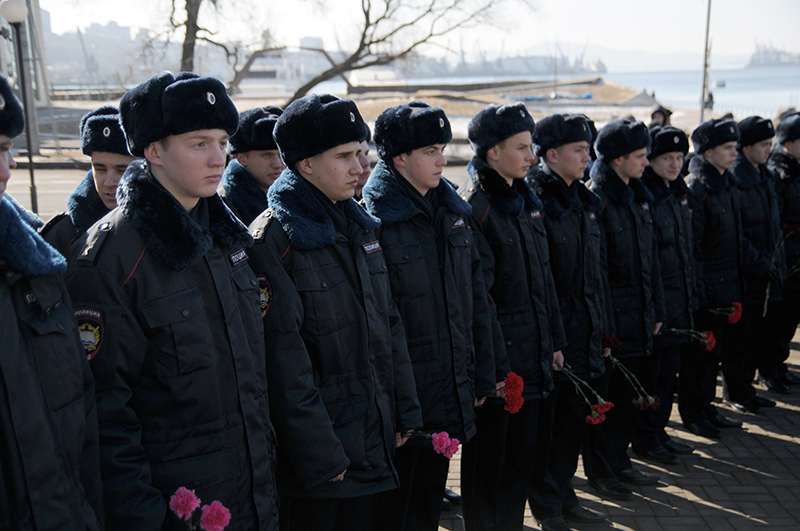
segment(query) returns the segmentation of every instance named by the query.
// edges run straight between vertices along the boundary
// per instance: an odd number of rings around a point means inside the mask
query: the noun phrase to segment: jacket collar
[[[780,151],[775,151],[771,156],[769,162],[769,166],[782,180],[795,179],[800,178],[800,163],[798,160],[784,152]]]
[[[509,215],[516,217],[521,215],[523,211],[534,211],[543,209],[541,200],[533,194],[530,188],[523,178],[512,180],[513,186],[509,186],[502,176],[479,157],[473,157],[468,166],[468,173],[472,182],[488,196],[491,203],[495,205]]]
[[[759,185],[762,181],[761,166],[755,168],[752,164],[743,154],[739,153],[731,170],[731,174],[739,188],[744,189],[750,189]]]
[[[419,210],[398,179],[402,178],[393,171],[382,159],[376,165],[369,179],[362,192],[366,207],[371,214],[380,218],[382,224],[389,225],[409,220],[420,211]],[[451,184],[446,180],[442,178],[436,189],[437,199],[440,205],[453,214],[465,215],[471,213],[471,206],[459,196]]]
[[[628,206],[634,202],[643,203],[652,203],[654,199],[652,194],[649,192],[640,179],[631,179],[627,186],[624,182],[613,169],[603,162],[598,160],[593,165],[591,171],[591,180],[613,201],[622,206]]]
[[[293,246],[300,250],[308,250],[326,247],[336,242],[336,231],[333,221],[313,193],[308,182],[287,167],[269,189],[268,200],[270,207],[289,238]],[[343,208],[346,216],[368,231],[377,228],[380,224],[379,220],[369,215],[353,198],[343,202]]]
[[[108,213],[109,209],[105,205],[97,192],[93,178],[93,171],[90,169],[86,176],[70,195],[67,201],[67,205],[70,218],[78,234],[84,233],[98,220]]]
[[[6,192],[0,202],[0,262],[5,261],[12,271],[31,276],[58,274],[65,272],[67,264],[65,258],[42,238],[36,230],[41,224],[41,220],[33,214],[27,211]]]
[[[117,201],[122,213],[159,260],[175,271],[181,271],[199,261],[211,247],[214,239],[224,246],[235,247],[247,247],[252,245],[252,238],[246,228],[230,211],[217,194],[199,200],[207,202],[209,217],[209,228],[202,226],[194,221],[183,207],[148,171],[144,160],[139,159],[130,164],[122,178],[117,190]]]
[[[710,195],[716,195],[725,191],[728,187],[731,180],[729,171],[727,170],[721,174],[710,162],[706,161],[702,155],[697,155],[690,160],[689,167],[689,172],[702,183]]]
[[[223,175],[221,184],[227,196],[244,221],[248,222],[253,220],[261,214],[268,207],[266,194],[259,186],[254,176],[234,158],[228,165]]]
[[[570,187],[559,175],[543,170],[538,179],[538,183],[542,191],[541,200],[548,217],[560,220],[568,216],[573,210],[577,210],[587,206],[596,208],[600,206],[600,199],[593,192],[589,191],[581,181],[575,181]]]

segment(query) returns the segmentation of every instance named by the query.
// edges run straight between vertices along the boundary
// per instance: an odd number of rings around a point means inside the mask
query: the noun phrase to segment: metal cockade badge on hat
[[[111,132],[110,128],[109,127],[105,127],[103,130],[103,136],[107,138],[108,137],[110,136]]]
[[[0,111],[4,110],[6,103],[6,102],[3,96],[1,94],[0,97]]]
[[[519,112],[521,117],[525,117],[525,113],[521,108]]]
[[[734,128],[732,125],[730,128],[730,132],[733,133],[735,132]]]
[[[212,105],[214,105],[216,101],[216,99],[215,95],[211,92],[207,92],[207,101]]]
[[[773,125],[772,122],[766,122],[768,123],[768,127],[769,129],[773,129]]]
[[[355,122],[356,121],[355,116],[353,112],[350,112],[350,118],[351,122]]]
[[[679,142],[679,138],[680,137],[676,136],[675,135],[673,140],[675,144],[678,144]]]
[[[444,119],[440,117],[439,120],[440,129],[441,128],[445,128],[443,127],[445,126]]]

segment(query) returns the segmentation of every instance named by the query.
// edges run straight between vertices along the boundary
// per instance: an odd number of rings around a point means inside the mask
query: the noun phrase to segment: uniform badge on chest
[[[376,239],[375,241],[363,244],[362,247],[364,250],[366,254],[371,254],[375,252],[381,251],[381,247],[379,242]]]

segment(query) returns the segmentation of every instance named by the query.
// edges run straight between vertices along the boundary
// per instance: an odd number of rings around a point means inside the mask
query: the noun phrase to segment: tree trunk
[[[190,72],[194,71],[194,55],[197,33],[199,28],[198,23],[198,17],[200,6],[203,0],[186,0],[186,7],[187,17],[185,25],[186,29],[185,37],[182,49],[181,67],[181,71]]]

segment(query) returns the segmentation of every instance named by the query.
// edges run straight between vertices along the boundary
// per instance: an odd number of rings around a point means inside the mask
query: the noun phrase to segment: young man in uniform
[[[423,429],[429,433],[443,432],[465,444],[476,434],[474,407],[496,389],[495,365],[492,342],[492,317],[483,280],[481,260],[466,221],[471,208],[440,175],[446,163],[443,151],[453,136],[444,110],[416,101],[385,110],[377,119],[375,126],[375,144],[381,158],[364,189],[364,201],[368,212],[381,220],[378,238],[386,258],[392,295],[403,322],[423,417]],[[384,530],[437,531],[450,460],[434,451],[432,440],[413,440],[398,449],[394,462],[400,476],[400,489],[380,494],[376,511],[377,528]]]
[[[118,187],[118,206],[71,246],[68,282],[84,347],[96,380],[107,529],[185,529],[186,524],[167,507],[171,495],[181,486],[192,489],[205,505],[217,500],[231,511],[230,530],[272,530],[277,528],[274,470],[275,446],[268,413],[263,331],[260,318],[257,282],[247,263],[247,249],[253,242],[246,228],[230,212],[215,192],[225,166],[225,144],[238,125],[238,115],[221,81],[185,72],[175,76],[165,71],[124,94],[119,111],[131,154],[141,158],[130,165]]]
[[[398,477],[392,462],[396,447],[405,442],[401,435],[423,425],[403,328],[392,298],[384,253],[374,231],[380,222],[365,212],[352,198],[362,167],[357,157],[367,130],[354,102],[329,95],[309,95],[290,104],[277,122],[273,133],[287,168],[269,191],[269,207],[250,227],[256,241],[250,262],[261,284],[263,324],[267,340],[266,355],[273,417],[279,444],[278,470],[281,528],[293,531],[371,530],[376,494],[398,487]]]
[[[119,110],[111,106],[104,106],[83,116],[80,123],[81,143],[81,152],[91,157],[91,169],[84,179],[70,195],[67,201],[68,212],[56,215],[41,230],[42,237],[62,253],[66,253],[69,246],[83,234],[98,220],[116,207],[116,191],[119,181],[127,167],[135,159],[129,152],[119,119]]]
[[[743,266],[753,262],[752,247],[745,244],[741,219],[741,196],[729,171],[736,159],[736,147],[741,135],[734,120],[711,119],[698,126],[690,136],[697,156],[692,158],[686,182],[693,193],[689,197],[692,214],[695,266],[699,304],[699,308],[694,317],[696,330],[713,332],[717,344],[710,352],[697,342],[690,344],[686,363],[682,364],[679,404],[681,416],[685,426],[696,435],[716,439],[722,437],[719,429],[740,427],[741,423],[727,419],[718,412],[712,403],[715,393],[717,375],[721,359],[724,379],[730,382],[742,381],[737,375],[745,341],[739,324],[729,324],[727,319],[708,311],[731,307],[733,302],[742,302],[744,294]]]
[[[285,167],[272,134],[276,121],[283,111],[279,107],[270,106],[246,111],[239,116],[239,128],[228,141],[227,152],[234,157],[228,164],[222,178],[220,196],[233,213],[247,226],[267,208],[267,193],[269,188],[280,175]]]
[[[466,530],[498,529],[511,530],[522,529],[527,498],[535,475],[542,477],[548,449],[551,414],[546,399],[553,388],[553,369],[563,364],[561,350],[566,344],[550,265],[541,204],[525,183],[525,177],[535,158],[531,150],[534,122],[523,103],[499,106],[491,104],[473,117],[468,128],[468,136],[475,153],[468,169],[471,178],[462,194],[472,207],[469,223],[477,239],[487,288],[495,304],[500,330],[497,335],[504,340],[511,370],[524,380],[523,404],[517,412],[510,414],[502,400],[490,399],[477,413],[477,436],[465,446],[462,457],[462,502]],[[543,517],[543,529],[562,529],[564,524],[561,514]]]
[[[787,270],[796,271],[800,266],[800,113],[795,111],[781,116],[780,123],[775,127],[778,147],[771,155],[768,164],[769,168],[775,172],[779,179],[778,191],[781,201],[781,228],[787,233],[785,247]],[[773,359],[777,363],[761,374],[768,384],[779,381],[786,385],[800,385],[800,378],[789,372],[785,362],[789,355],[789,344],[793,338],[800,319],[800,274],[795,273],[786,277],[784,285],[784,307],[774,316],[779,322],[781,346],[782,354]]]
[[[103,529],[102,491],[93,380],[79,338],[62,274],[66,269],[65,259],[35,232],[41,220],[18,204],[6,191],[6,185],[16,164],[11,154],[14,138],[22,132],[24,125],[23,110],[4,77],[0,76],[0,316],[0,335],[3,345],[0,351],[0,477],[0,528],[79,531]]]
[[[665,317],[661,279],[651,208],[653,197],[639,180],[648,164],[647,151],[651,140],[644,123],[618,119],[609,123],[599,131],[595,144],[598,160],[592,167],[589,188],[600,197],[601,205],[599,212],[606,246],[606,256],[603,265],[608,278],[615,333],[622,346],[610,353],[635,374],[640,375],[650,370],[653,350],[653,337],[659,333]],[[615,406],[603,424],[607,439],[610,464],[616,477],[627,484],[644,485],[658,483],[658,476],[645,474],[633,467],[627,452],[636,431],[646,429],[652,424],[651,412],[637,410],[631,401],[637,396],[621,370],[614,370],[611,379],[609,399]]]
[[[563,350],[564,360],[574,374],[590,384],[600,394],[607,397],[611,371],[606,369],[605,357],[611,351],[602,347],[602,335],[613,331],[610,324],[608,284],[601,262],[604,255],[599,217],[600,199],[581,182],[590,159],[589,148],[592,138],[592,129],[583,115],[555,114],[538,121],[533,137],[534,152],[542,159],[544,171],[539,183],[548,238],[550,261],[567,343]],[[633,494],[616,479],[605,456],[601,427],[588,425],[585,420],[589,407],[566,375],[555,373],[554,390],[549,399],[553,402],[553,425],[548,468],[555,490],[549,489],[541,493],[532,492],[531,505],[550,506],[567,519],[580,522],[596,522],[606,519],[603,514],[581,506],[571,484],[582,445],[586,475],[607,495],[628,499]]]
[[[741,219],[745,239],[756,251],[759,261],[757,270],[748,269],[744,270],[745,295],[741,320],[738,326],[744,335],[745,345],[740,359],[739,380],[736,387],[726,380],[727,387],[723,397],[727,406],[739,412],[757,413],[761,407],[774,407],[775,402],[764,397],[758,396],[752,383],[757,367],[777,367],[782,360],[777,359],[781,354],[781,343],[776,332],[775,325],[783,305],[783,281],[786,274],[785,245],[781,242],[780,211],[777,192],[778,178],[766,165],[772,150],[772,138],[776,135],[771,121],[754,115],[739,121],[740,140],[737,146],[738,154],[731,171],[741,195]],[[788,389],[781,381],[773,382],[772,390],[788,394]]]
[[[682,131],[670,126],[658,126],[650,130],[651,143],[648,153],[649,166],[645,170],[642,181],[653,196],[652,211],[664,297],[666,321],[663,329],[694,329],[693,314],[697,309],[696,281],[694,271],[693,238],[688,197],[691,193],[680,175],[684,158],[689,148],[688,136]],[[655,429],[634,434],[634,452],[655,462],[668,465],[680,463],[677,455],[692,453],[692,448],[670,438],[665,431],[673,406],[679,362],[685,361],[687,345],[693,340],[685,335],[667,332],[657,335],[654,340],[652,371],[644,374],[643,386],[660,401],[653,414]]]

